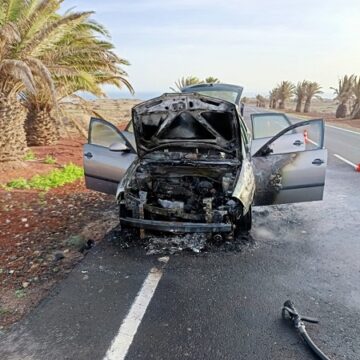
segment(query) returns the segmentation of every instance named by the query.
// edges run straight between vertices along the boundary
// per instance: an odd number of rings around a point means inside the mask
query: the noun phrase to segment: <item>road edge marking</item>
[[[334,128],[335,129],[340,130],[351,133],[358,135],[360,135],[360,132],[354,131],[355,130],[350,130],[348,129],[335,126],[331,125],[325,124],[326,127]]]
[[[350,165],[356,169],[357,167],[357,165],[356,164],[352,162],[337,154],[333,154],[333,156],[346,163],[349,165]]]
[[[169,257],[163,257],[158,260],[164,264],[159,267],[153,267],[150,271],[143,283],[127,315],[123,321],[117,334],[114,338],[103,360],[124,360],[133,341],[135,335],[148,306],[163,275],[163,269],[169,260]]]

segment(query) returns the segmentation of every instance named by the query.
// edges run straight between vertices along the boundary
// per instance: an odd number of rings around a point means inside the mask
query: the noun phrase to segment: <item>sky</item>
[[[109,30],[118,55],[128,60],[131,64],[126,70],[135,89],[137,97],[169,91],[169,87],[180,77],[192,75],[202,78],[209,76],[215,76],[223,82],[245,86],[245,95],[262,94],[266,95],[270,89],[283,80],[299,81],[305,79],[319,82],[323,87],[324,95],[331,96],[330,86],[336,86],[338,78],[346,74],[360,74],[360,43],[359,37],[360,0],[329,0],[325,1],[313,0],[267,0],[126,0],[64,0],[63,10],[75,7],[76,11],[95,10],[93,18],[103,24]],[[128,96],[128,92],[124,90],[118,95],[109,89],[109,95]]]

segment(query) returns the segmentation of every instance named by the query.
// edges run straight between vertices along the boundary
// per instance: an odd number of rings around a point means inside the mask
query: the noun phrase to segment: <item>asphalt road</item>
[[[331,145],[324,198],[321,202],[257,208],[254,215],[254,226],[250,237],[240,252],[215,251],[198,255],[186,252],[170,256],[167,265],[159,261],[159,256],[147,256],[142,249],[123,250],[111,242],[105,242],[94,248],[86,258],[27,318],[0,337],[0,359],[45,360],[51,359],[102,360],[111,346],[122,346],[113,339],[118,337],[120,327],[139,306],[133,306],[143,301],[144,317],[133,318],[132,327],[138,321],[133,338],[125,334],[130,344],[126,359],[292,359],[297,360],[312,359],[311,354],[288,324],[280,318],[281,304],[289,297],[305,315],[319,317],[320,325],[307,325],[308,331],[331,359],[356,360],[360,358],[360,237],[358,227],[360,223],[360,175],[349,166],[332,156],[333,152],[345,156],[353,155],[343,150],[351,145],[346,133],[336,136],[327,128],[326,143]],[[154,272],[154,267],[162,271],[155,292],[146,291],[145,297],[136,297],[145,282]],[[146,309],[146,297],[152,299]]]

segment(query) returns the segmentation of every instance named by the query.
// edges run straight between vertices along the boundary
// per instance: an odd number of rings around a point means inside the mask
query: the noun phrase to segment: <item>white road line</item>
[[[319,146],[319,144],[318,143],[314,141],[309,138],[307,140],[310,142],[314,145]]]
[[[150,271],[134,301],[127,316],[123,321],[118,333],[113,340],[111,345],[106,354],[103,360],[124,360],[132,343],[134,337],[150,302],[154,294],[158,284],[163,274],[162,267],[153,267]],[[164,257],[159,259],[159,261],[165,264],[169,261],[169,257]]]
[[[333,154],[335,157],[341,160],[349,165],[353,166],[356,170],[357,166],[357,165],[348,160],[341,156],[337,154]]]
[[[334,128],[335,129],[340,130],[351,133],[358,135],[360,135],[360,132],[355,131],[343,128],[330,125],[327,125],[326,123],[326,127]]]

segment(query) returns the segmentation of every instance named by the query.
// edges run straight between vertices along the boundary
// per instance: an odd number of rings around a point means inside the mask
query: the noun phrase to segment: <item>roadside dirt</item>
[[[104,195],[89,191],[85,187],[84,180],[45,192],[30,190],[17,190],[7,191],[0,189],[0,331],[17,321],[31,310],[45,296],[55,283],[61,279],[84,257],[91,247],[104,238],[105,234],[118,224],[118,215],[113,196]],[[13,164],[0,165],[0,184],[5,184],[14,179],[23,178],[28,179],[38,174],[45,174],[54,169],[70,163],[82,166],[82,145],[87,141],[69,125],[67,132],[72,138],[61,139],[57,145],[30,148],[29,150],[35,155],[35,159]],[[130,119],[131,107],[139,101],[129,100],[94,103],[97,110],[101,109],[102,113],[120,129],[124,128]],[[82,112],[75,106],[69,106],[68,112],[75,117],[79,116],[86,129],[90,116]],[[54,165],[44,163],[46,156],[55,159]]]
[[[117,214],[112,197],[85,191],[83,181],[72,184],[44,193],[33,191],[0,191],[0,257],[0,326],[6,326],[16,321],[24,315],[44,297],[49,289],[60,279],[64,277],[78,261],[82,259],[88,250],[103,238],[104,234],[117,224]]]

